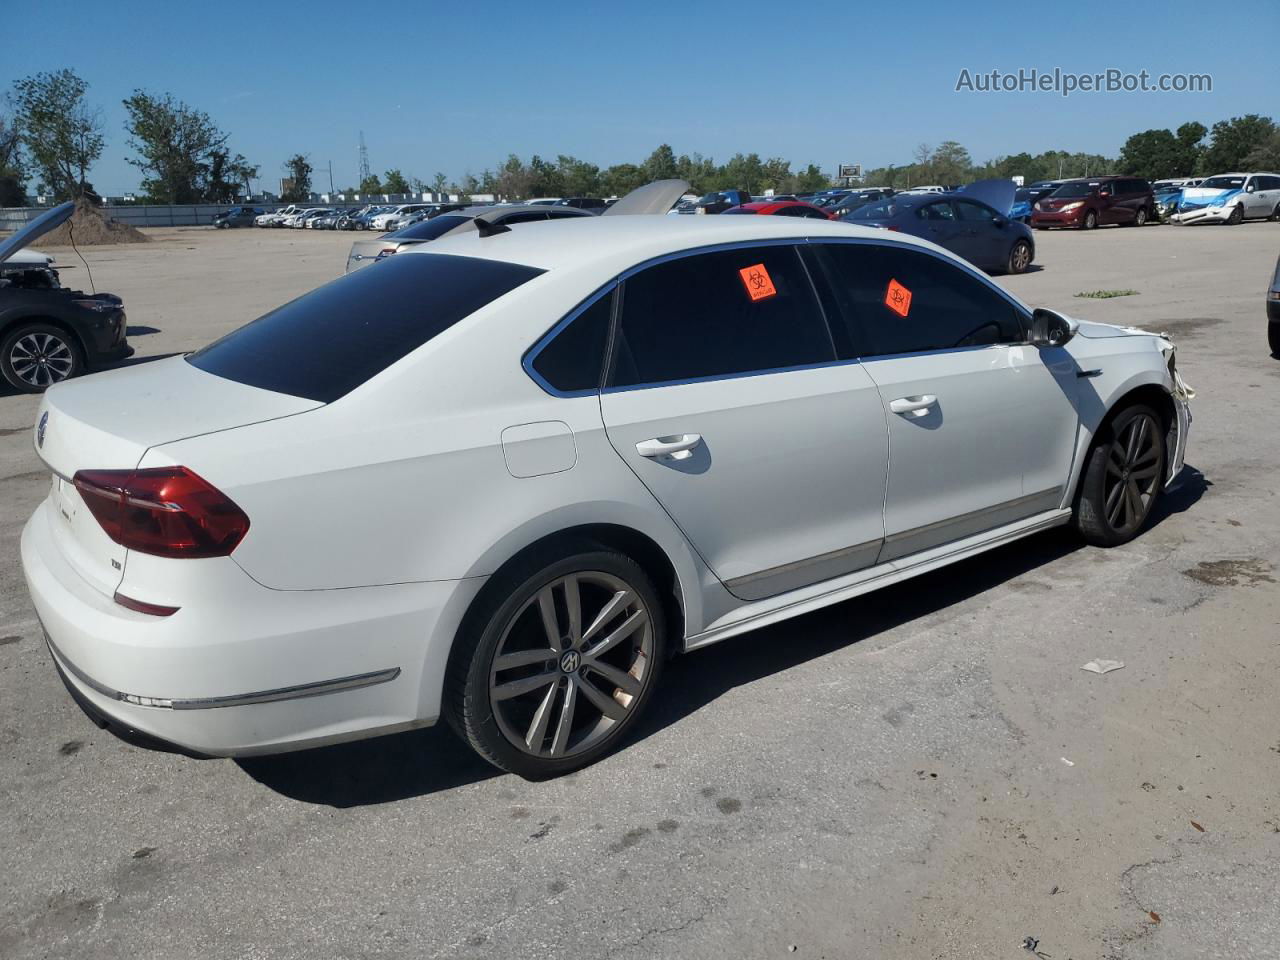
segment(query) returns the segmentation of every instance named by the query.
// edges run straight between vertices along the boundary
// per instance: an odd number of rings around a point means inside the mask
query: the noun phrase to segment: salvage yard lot
[[[1273,958],[1280,938],[1280,734],[1275,705],[1280,666],[1280,361],[1267,356],[1263,298],[1280,245],[1280,223],[1247,223],[1238,227],[1105,229],[1089,233],[1039,233],[1032,272],[997,280],[1029,304],[1171,333],[1185,378],[1198,390],[1185,474],[1144,535],[1115,551],[1084,548],[1062,531],[1035,537],[899,586],[718,645],[674,662],[634,743],[595,766],[554,782],[533,784],[494,772],[442,728],[272,759],[196,760],[128,745],[94,727],[66,695],[51,666],[16,563],[19,530],[49,486],[30,439],[38,399],[0,393],[0,809],[0,957],[782,957],[984,958],[1019,955],[1028,935],[1052,958]],[[191,350],[342,272],[353,233],[182,228],[154,232],[155,243],[85,249],[97,287],[124,297],[138,360]],[[70,251],[58,251],[64,283],[87,287],[86,271]],[[1100,677],[1079,668],[1093,658],[1123,660],[1125,668]],[[1078,292],[1137,291],[1109,299],[1076,299]]]

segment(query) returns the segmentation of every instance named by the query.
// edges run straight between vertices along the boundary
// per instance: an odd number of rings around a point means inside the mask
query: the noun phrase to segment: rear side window
[[[601,297],[571,320],[536,356],[532,363],[533,370],[553,388],[562,392],[595,391],[600,386],[614,299],[612,292]]]
[[[698,379],[808,365],[834,360],[834,349],[811,285],[795,247],[781,244],[692,255],[653,266],[625,280],[611,386],[629,386]]]
[[[435,239],[455,228],[468,222],[471,218],[464,216],[441,215],[412,225],[389,235],[390,238],[408,240],[427,241]]]
[[[1016,308],[1003,296],[977,278],[933,255],[895,246],[875,244],[823,244],[817,246],[817,254],[843,320],[834,330],[842,358],[875,357],[1023,341],[1022,323]]]
[[[255,387],[324,402],[336,400],[459,321],[543,272],[533,267],[475,258],[414,253],[391,258],[343,277],[294,300],[231,333],[187,358],[193,366],[212,374]]]

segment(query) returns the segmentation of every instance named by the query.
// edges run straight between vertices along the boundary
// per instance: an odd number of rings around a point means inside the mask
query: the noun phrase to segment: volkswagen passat
[[[533,778],[591,763],[623,740],[659,687],[668,657],[873,590],[1051,527],[1071,524],[1088,543],[1111,546],[1136,536],[1183,462],[1189,399],[1167,338],[1029,309],[963,262],[928,241],[837,223],[774,217],[609,217],[539,223],[442,239],[316,289],[193,354],[58,385],[44,397],[33,441],[52,474],[51,491],[22,532],[22,566],[55,662],[79,701],[100,718],[212,755],[264,754],[430,724],[442,717],[494,764]]]

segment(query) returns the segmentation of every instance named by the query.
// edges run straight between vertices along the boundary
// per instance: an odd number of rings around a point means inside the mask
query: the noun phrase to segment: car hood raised
[[[632,191],[621,198],[604,211],[601,216],[647,214],[666,214],[689,189],[690,185],[686,180],[670,179],[651,182]]]
[[[973,197],[981,202],[1006,215],[1011,212],[1017,187],[1013,180],[1005,178],[995,178],[978,181],[961,187],[956,191]]]
[[[73,215],[75,204],[71,200],[46,212],[29,223],[22,229],[0,243],[0,263],[5,262],[18,251],[34,242],[35,240],[66,222]]]

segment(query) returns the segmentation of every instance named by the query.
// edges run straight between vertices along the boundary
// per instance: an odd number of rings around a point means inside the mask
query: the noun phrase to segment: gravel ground
[[[1173,333],[1184,375],[1199,390],[1184,479],[1142,537],[1114,551],[1085,548],[1059,530],[880,592],[679,659],[635,743],[591,769],[540,785],[495,773],[439,728],[268,760],[195,760],[129,745],[94,727],[64,693],[44,649],[16,562],[19,530],[48,487],[30,444],[36,399],[0,394],[0,912],[0,958],[226,957],[1019,958],[1027,936],[1051,959],[1274,958],[1280,950],[1280,732],[1275,699],[1280,666],[1279,362],[1266,351],[1263,297],[1280,243],[1280,223],[1037,234],[1039,270],[999,281],[1032,304]],[[139,359],[189,350],[341,272],[351,234],[191,229],[156,231],[154,244],[86,249],[97,287],[125,297]],[[1096,656],[1125,661],[1124,669],[1100,677],[1079,668]],[[1078,291],[1134,288],[1137,295],[1109,300],[1073,299]],[[86,284],[79,265],[63,281]]]

